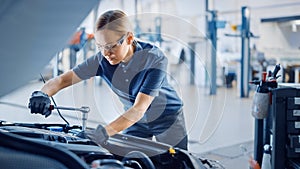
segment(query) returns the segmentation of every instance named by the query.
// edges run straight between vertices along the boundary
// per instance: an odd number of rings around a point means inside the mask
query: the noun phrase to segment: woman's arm
[[[106,130],[109,136],[111,136],[131,126],[141,119],[148,108],[152,102],[154,98],[155,97],[139,92],[141,93],[138,93],[137,97],[133,106],[129,109],[122,115],[105,127]]]
[[[47,96],[52,96],[54,95],[60,90],[66,87],[70,86],[79,82],[82,81],[74,72],[75,71],[70,70],[66,72],[59,76],[49,80],[42,88],[41,91],[47,94],[49,95]]]

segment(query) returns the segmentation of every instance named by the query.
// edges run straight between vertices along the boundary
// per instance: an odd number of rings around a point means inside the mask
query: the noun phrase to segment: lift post
[[[217,11],[215,10],[208,10],[207,12],[209,13],[211,17],[207,24],[208,25],[207,30],[207,34],[208,38],[211,42],[211,56],[209,74],[211,83],[210,92],[211,95],[215,95],[217,91],[217,85],[216,81],[217,77],[217,30],[223,28],[225,28],[226,22],[227,21],[219,21],[217,17]]]
[[[217,68],[216,62],[217,40],[217,15],[215,10],[211,11],[209,11],[211,15],[211,19],[208,23],[209,34],[209,38],[211,41],[211,57],[210,73],[210,79],[211,83],[210,92],[211,95],[215,95],[216,93],[217,88],[216,79],[216,66]]]
[[[242,34],[234,34],[236,35],[229,34],[225,34],[226,36],[233,37],[240,37],[241,39],[241,58],[240,65],[241,63],[240,77],[239,82],[240,80],[239,88],[240,86],[240,97],[244,98],[245,97],[249,97],[249,93],[250,87],[249,88],[250,68],[250,38],[258,38],[258,36],[255,36],[251,33],[250,28],[250,11],[248,7],[244,6],[241,10],[242,16],[241,33]]]
[[[242,10],[242,16],[241,35],[241,68],[240,93],[240,97],[249,97],[249,82],[250,62],[250,39],[251,35],[250,28],[250,12],[249,8],[244,6],[241,10]]]

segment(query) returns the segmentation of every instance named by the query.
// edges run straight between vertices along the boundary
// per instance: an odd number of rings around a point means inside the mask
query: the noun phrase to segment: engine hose
[[[122,160],[122,162],[130,161],[134,160],[138,162],[142,167],[144,169],[155,169],[155,167],[152,161],[145,153],[138,151],[132,151],[128,153],[127,153]]]

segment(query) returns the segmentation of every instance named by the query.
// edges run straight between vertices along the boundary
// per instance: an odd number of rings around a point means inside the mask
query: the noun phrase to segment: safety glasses
[[[102,52],[105,50],[107,51],[111,51],[115,49],[116,47],[121,45],[124,41],[124,38],[125,40],[127,34],[124,34],[117,42],[109,44],[103,45],[97,45],[98,50]]]

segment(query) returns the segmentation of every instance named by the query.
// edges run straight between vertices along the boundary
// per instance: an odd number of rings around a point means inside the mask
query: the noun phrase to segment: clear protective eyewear
[[[113,44],[99,45],[97,47],[99,51],[103,52],[104,50],[109,51],[111,51],[116,47],[122,44],[126,36],[126,34],[122,36],[118,41]]]

